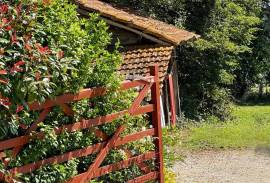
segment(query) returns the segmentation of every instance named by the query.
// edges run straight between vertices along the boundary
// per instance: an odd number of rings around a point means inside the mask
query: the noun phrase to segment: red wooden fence
[[[19,173],[23,174],[31,172],[45,165],[62,163],[72,159],[87,156],[94,153],[98,153],[96,158],[87,171],[72,178],[66,181],[68,183],[85,183],[92,179],[102,176],[111,172],[127,168],[134,164],[138,165],[145,174],[132,180],[128,181],[128,183],[133,183],[146,182],[152,180],[156,180],[162,183],[164,183],[162,149],[162,134],[160,112],[160,96],[158,70],[158,66],[154,66],[150,68],[151,70],[151,76],[139,80],[123,82],[121,86],[121,90],[125,90],[137,87],[142,87],[142,89],[137,97],[129,109],[112,114],[98,117],[94,119],[86,119],[79,122],[68,125],[66,125],[54,129],[55,133],[59,134],[64,131],[69,132],[73,132],[79,130],[92,128],[98,125],[109,123],[122,116],[128,114],[132,116],[139,115],[146,113],[151,113],[152,117],[152,124],[153,128],[122,137],[119,136],[125,130],[125,125],[120,126],[112,137],[109,137],[100,130],[95,130],[96,135],[102,138],[103,142],[81,149],[76,150],[28,164],[23,166],[5,170],[5,172],[0,172],[0,180],[11,183],[20,180],[15,180],[15,175]],[[14,157],[20,152],[24,145],[28,144],[33,137],[29,134],[37,129],[39,123],[43,121],[54,106],[61,106],[66,115],[73,115],[73,112],[68,104],[72,102],[104,95],[106,92],[106,88],[96,88],[94,89],[85,89],[75,95],[71,94],[67,94],[57,97],[52,100],[47,100],[44,104],[34,103],[29,105],[30,110],[37,111],[41,111],[38,119],[26,130],[26,134],[22,136],[10,139],[4,141],[0,141],[0,158],[6,165],[8,163],[5,158],[4,150],[11,149]],[[127,143],[141,139],[148,136],[154,137],[155,141],[156,150],[152,152],[148,152],[134,157],[131,154],[128,159],[114,164],[100,167],[110,149],[120,146]],[[157,170],[152,172],[151,169],[143,162],[151,159],[156,159]],[[141,107],[141,103],[151,90],[151,103]],[[42,139],[45,135],[41,132],[36,132],[34,138]]]

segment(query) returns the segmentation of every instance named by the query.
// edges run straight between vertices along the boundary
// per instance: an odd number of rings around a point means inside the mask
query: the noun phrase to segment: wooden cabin
[[[198,39],[198,35],[178,28],[174,26],[148,17],[144,17],[137,14],[129,9],[125,9],[97,0],[77,0],[78,7],[78,11],[81,15],[86,16],[91,12],[99,13],[101,17],[110,27],[110,32],[112,32],[114,41],[120,40],[121,46],[122,47],[123,63],[119,71],[128,80],[133,80],[140,77],[149,75],[149,66],[155,64],[159,64],[159,71],[161,87],[162,119],[163,125],[168,124],[175,124],[178,117],[181,113],[179,91],[180,83],[178,76],[178,65],[180,64],[176,57],[175,50],[178,46],[188,41]]]

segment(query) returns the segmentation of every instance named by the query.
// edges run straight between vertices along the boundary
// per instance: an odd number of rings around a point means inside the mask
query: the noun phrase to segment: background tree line
[[[246,94],[255,84],[259,85],[262,93],[263,85],[270,82],[270,72],[269,68],[270,60],[270,0],[247,0],[243,1],[231,0],[195,0],[197,1],[186,0],[107,0],[107,2],[117,3],[124,6],[129,6],[136,9],[141,13],[147,16],[151,16],[185,29],[195,32],[202,37],[198,40],[180,47],[178,53],[178,60],[181,66],[179,73],[181,80],[182,107],[186,116],[194,118],[202,118],[206,116],[213,115],[217,116],[223,120],[230,115],[230,105],[233,100],[239,100],[246,96]]]

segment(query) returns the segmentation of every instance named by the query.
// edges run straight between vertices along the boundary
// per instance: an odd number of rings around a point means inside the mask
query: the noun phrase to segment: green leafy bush
[[[104,21],[99,20],[97,14],[90,14],[90,19],[79,18],[74,4],[67,0],[40,0],[36,1],[28,0],[15,0],[9,1],[5,0],[0,3],[0,47],[1,51],[0,72],[0,140],[8,139],[25,133],[25,127],[29,127],[38,117],[39,112],[29,111],[28,104],[36,101],[43,102],[47,99],[66,93],[75,93],[85,87],[104,87],[108,88],[107,96],[99,97],[70,104],[75,114],[74,116],[66,116],[60,107],[54,107],[45,120],[39,124],[37,131],[42,131],[45,135],[44,139],[34,139],[24,147],[17,157],[13,158],[10,151],[5,151],[10,161],[8,168],[20,166],[77,149],[92,145],[102,141],[89,129],[70,133],[64,132],[59,135],[54,134],[53,128],[67,124],[71,124],[85,118],[89,119],[119,111],[129,107],[136,93],[132,91],[118,91],[120,80],[116,72],[117,68],[121,62],[121,57],[117,50],[107,51],[112,37],[107,32],[108,28]],[[31,173],[23,175],[16,175],[25,182],[44,182],[48,183],[61,182],[88,169],[89,165],[94,161],[96,154],[76,159],[60,164],[45,166]],[[125,116],[111,123],[97,127],[110,137],[121,124],[126,124],[127,128],[124,134],[140,131],[151,127],[146,115],[135,117]],[[122,182],[141,174],[140,170],[135,166],[100,177],[97,181]],[[153,138],[146,138],[139,141],[128,144],[122,147],[131,151],[134,156],[154,149]],[[113,149],[109,153],[102,165],[106,165],[124,160],[128,157],[124,151]],[[0,170],[5,168],[0,162]]]
[[[183,159],[184,157],[179,148],[182,142],[181,141],[182,134],[180,129],[176,127],[171,127],[173,128],[164,128],[163,131],[163,151],[164,163],[167,168],[172,168],[172,167],[176,161],[179,161]],[[168,174],[168,171],[167,172]]]
[[[42,102],[47,98],[52,97],[69,92],[76,92],[83,87],[104,86],[115,88],[118,83],[118,79],[114,73],[120,62],[120,57],[117,52],[111,53],[105,50],[110,41],[110,36],[107,32],[107,26],[103,21],[99,21],[97,15],[91,15],[90,20],[80,19],[75,10],[75,6],[63,0],[58,0],[45,5],[41,2],[33,3],[26,1],[22,5],[20,1],[8,1],[9,4],[1,4],[8,9],[1,14],[1,62],[1,79],[0,92],[2,97],[1,102],[1,113],[0,118],[2,122],[0,125],[0,140],[11,135],[18,135],[19,124],[29,125],[29,120],[19,120],[18,115],[22,115],[27,116],[27,111],[27,104],[36,101]]]

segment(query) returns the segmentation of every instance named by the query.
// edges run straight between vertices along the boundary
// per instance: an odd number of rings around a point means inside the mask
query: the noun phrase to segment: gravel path
[[[221,151],[219,152],[211,151],[192,153],[188,155],[184,162],[177,162],[174,167],[174,171],[176,172],[177,176],[177,183],[270,183],[270,149],[259,148],[255,150],[231,151]]]

